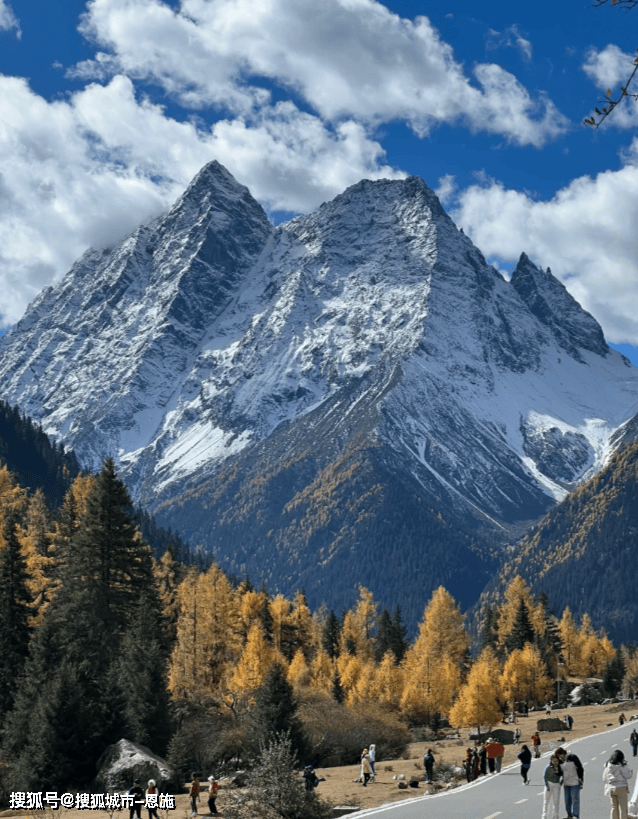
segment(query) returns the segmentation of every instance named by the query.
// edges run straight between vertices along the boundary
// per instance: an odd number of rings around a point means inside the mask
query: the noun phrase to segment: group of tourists
[[[369,780],[374,782],[375,772],[374,768],[376,755],[376,746],[372,743],[369,747],[364,749],[361,756],[361,765],[360,780],[363,784],[363,786],[367,786]]]
[[[195,773],[193,773],[189,793],[191,812],[191,816],[197,816],[197,804],[200,797],[201,787],[199,782]],[[208,777],[209,786],[208,795],[208,809],[209,815],[217,814],[216,801],[218,790],[218,784],[213,775]]]
[[[467,750],[466,758],[464,764],[467,781],[470,782],[481,776],[492,774],[500,773],[505,750],[504,745],[494,738],[490,737],[487,741]]]

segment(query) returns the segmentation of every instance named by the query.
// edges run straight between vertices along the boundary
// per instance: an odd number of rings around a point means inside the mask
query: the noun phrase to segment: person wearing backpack
[[[423,761],[425,772],[426,780],[425,778],[426,783],[431,784],[432,782],[433,767],[435,761],[432,749],[428,749],[427,753],[424,756],[424,761]]]

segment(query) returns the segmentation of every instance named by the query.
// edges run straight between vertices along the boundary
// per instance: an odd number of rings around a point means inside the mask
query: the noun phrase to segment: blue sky
[[[316,207],[360,179],[419,175],[438,192],[447,210],[498,268],[509,273],[522,251],[558,276],[600,323],[611,343],[638,345],[638,106],[624,102],[598,130],[582,127],[608,87],[616,90],[630,73],[638,41],[638,13],[615,7],[592,8],[590,1],[517,3],[458,1],[454,4],[397,0],[384,4],[363,0],[197,0],[67,0],[37,4],[30,0],[0,0],[0,326],[13,324],[40,289],[58,280],[88,246],[108,245],[171,205],[201,166],[215,157],[252,191],[276,222]],[[622,348],[638,364],[635,348]]]

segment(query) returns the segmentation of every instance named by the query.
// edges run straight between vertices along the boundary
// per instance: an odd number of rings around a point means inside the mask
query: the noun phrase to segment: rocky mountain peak
[[[584,310],[557,278],[553,276],[549,268],[545,271],[535,265],[526,254],[522,253],[516,268],[511,277],[511,284],[536,318],[549,328],[561,347],[578,361],[583,361],[579,349],[585,349],[605,357],[609,351],[601,327],[591,314]]]
[[[453,519],[502,532],[540,514],[588,472],[599,470],[613,448],[613,434],[636,410],[638,378],[605,343],[599,328],[552,275],[523,257],[508,283],[446,214],[432,190],[420,179],[361,181],[315,211],[274,228],[256,199],[215,161],[201,171],[168,214],[141,228],[113,249],[86,253],[60,284],[42,294],[19,325],[0,341],[0,389],[55,437],[74,447],[84,467],[98,467],[105,454],[114,454],[135,497],[154,508],[172,509],[193,544],[238,554],[233,570],[242,575],[259,543],[265,567],[275,553],[296,567],[301,543],[327,563],[373,537],[394,544],[397,530],[390,525],[399,497],[408,524],[420,507],[445,522]],[[425,521],[409,537],[422,538]],[[240,542],[251,553],[239,556]]]

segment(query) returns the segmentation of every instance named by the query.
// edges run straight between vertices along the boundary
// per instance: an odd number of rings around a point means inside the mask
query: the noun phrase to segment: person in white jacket
[[[628,784],[633,775],[633,770],[628,767],[622,750],[615,750],[603,770],[604,793],[609,796],[611,801],[611,819],[628,819]]]

